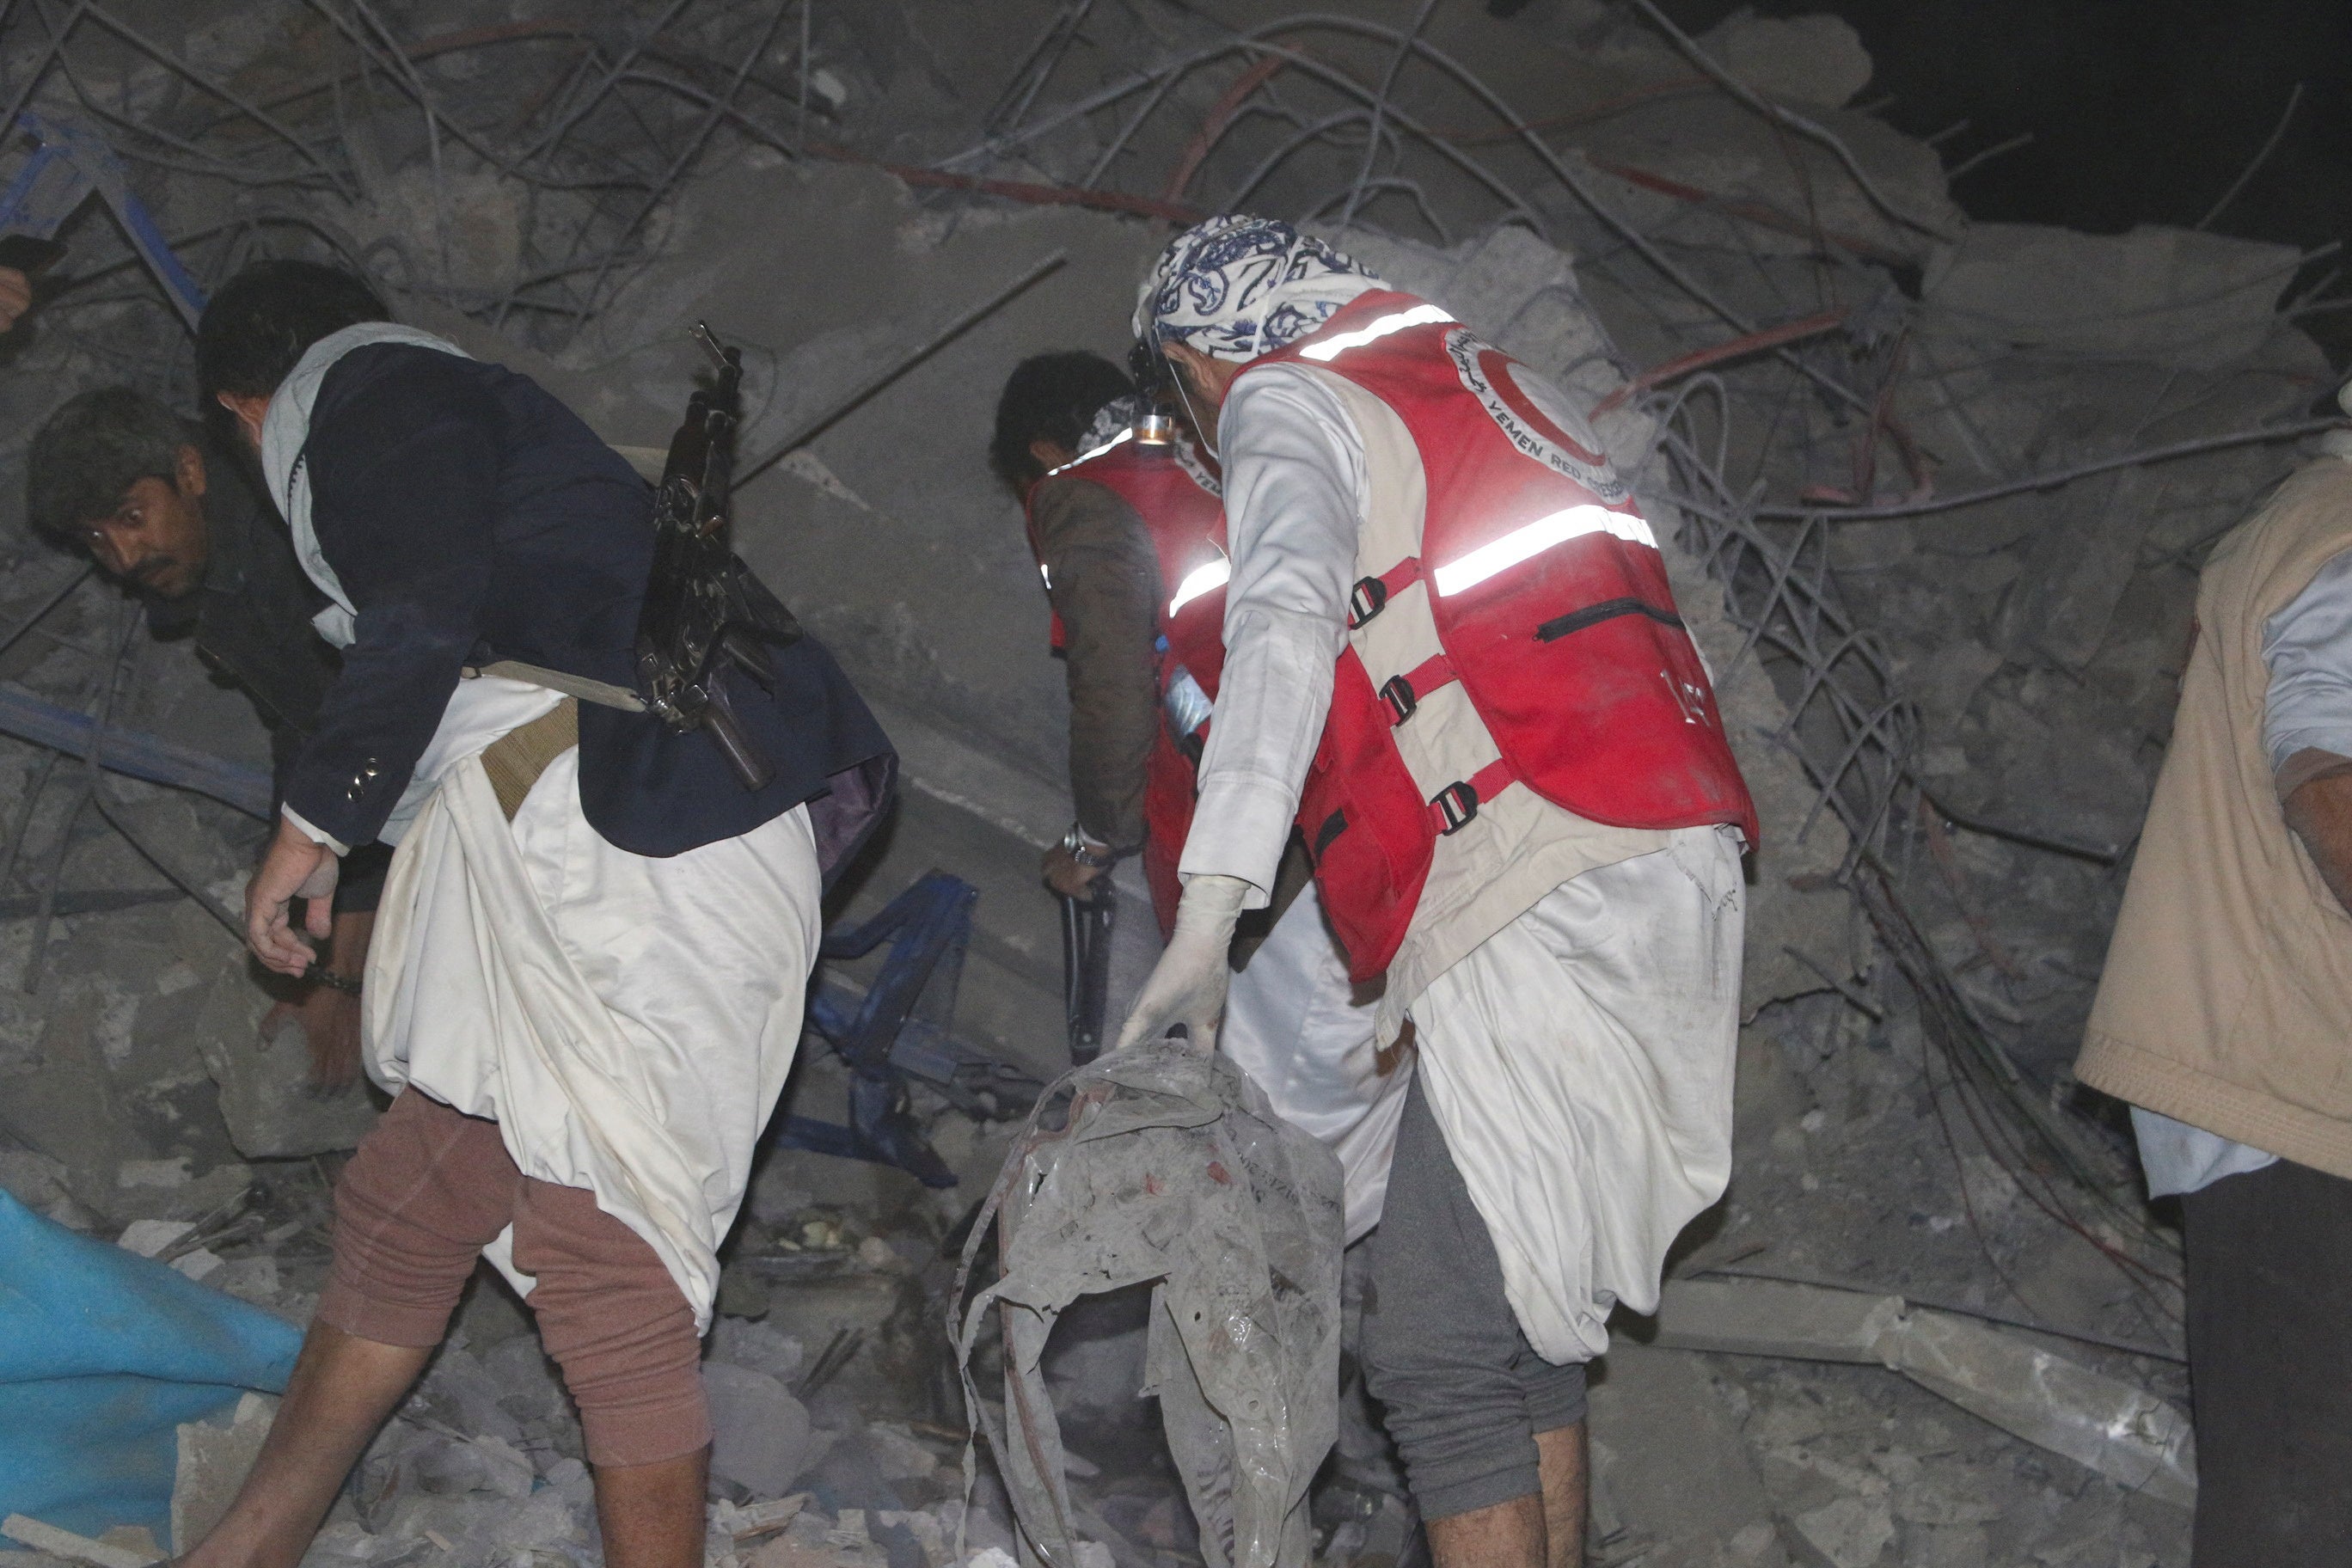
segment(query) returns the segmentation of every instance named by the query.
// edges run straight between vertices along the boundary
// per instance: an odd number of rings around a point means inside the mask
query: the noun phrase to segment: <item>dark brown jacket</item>
[[[1146,763],[1159,720],[1155,609],[1162,591],[1155,555],[1142,520],[1124,500],[1102,485],[1075,475],[1043,479],[1031,494],[1031,516],[1054,609],[1065,626],[1066,671],[1070,705],[1069,772],[1078,824],[1089,837],[1123,853],[1139,847],[1145,836],[1143,804]]]

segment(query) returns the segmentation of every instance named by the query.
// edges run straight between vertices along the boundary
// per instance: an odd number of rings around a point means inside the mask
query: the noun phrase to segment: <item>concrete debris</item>
[[[137,1221],[124,1230],[117,1239],[117,1245],[141,1257],[154,1258],[194,1230],[194,1222],[148,1219]]]
[[[1912,1307],[1903,1299],[1775,1281],[1686,1279],[1668,1282],[1656,1316],[1656,1345],[1685,1349],[1883,1364],[1999,1427],[2074,1460],[2135,1491],[2188,1507],[2195,1495],[2194,1442],[2188,1415],[2167,1402],[1969,1317]]]
[[[1596,1561],[1620,1562],[1635,1557],[1662,1568],[1695,1568],[1719,1563],[1785,1568],[1789,1560],[1780,1542],[1771,1502],[1733,1412],[1715,1392],[1703,1361],[1619,1337],[1589,1395],[1594,1526],[1591,1534]],[[1672,1464],[1656,1462],[1666,1452],[1681,1456]],[[1708,1478],[1704,1488],[1689,1484],[1694,1475]]]
[[[171,1539],[183,1551],[204,1538],[223,1517],[257,1457],[278,1403],[274,1397],[247,1392],[237,1403],[226,1424],[212,1421],[184,1424],[178,1428],[176,1473],[171,1501]]]
[[[714,1361],[704,1368],[704,1385],[709,1397],[714,1436],[710,1466],[715,1476],[740,1486],[755,1497],[774,1497],[789,1490],[811,1457],[811,1425],[806,1408],[773,1375]]]
[[[136,1549],[82,1536],[19,1514],[11,1514],[0,1522],[0,1533],[39,1552],[68,1562],[87,1564],[91,1568],[149,1568],[164,1558],[160,1552]]]
[[[1853,27],[1841,17],[1822,14],[1788,17],[1760,17],[1748,6],[1744,6],[1696,40],[1710,58],[1741,81],[1764,96],[1826,108],[1843,108],[1858,96],[1870,80],[1874,67]]]
[[[2297,249],[2174,227],[2144,225],[2120,236],[2093,236],[2042,226],[1980,224],[1971,226],[1956,245],[1938,252],[1927,268],[1923,293],[1930,330],[1954,337],[2000,340],[2012,344],[2214,371],[2257,355],[2284,326],[2276,315],[2279,299],[2303,264]]]
[[[247,987],[215,986],[194,1028],[205,1069],[218,1088],[220,1113],[237,1152],[248,1159],[299,1157],[352,1148],[373,1123],[377,1112],[362,1082],[330,1096],[320,1094],[308,1084],[309,1051],[300,1023],[289,1018],[265,1036],[257,1026]]]

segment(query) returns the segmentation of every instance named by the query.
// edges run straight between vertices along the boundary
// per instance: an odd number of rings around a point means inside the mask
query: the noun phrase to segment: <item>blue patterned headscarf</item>
[[[1179,342],[1214,358],[1243,363],[1286,346],[1314,331],[1344,304],[1382,284],[1360,264],[1282,221],[1224,214],[1207,219],[1175,238],[1162,254],[1140,291],[1133,323],[1135,334],[1145,341]]]

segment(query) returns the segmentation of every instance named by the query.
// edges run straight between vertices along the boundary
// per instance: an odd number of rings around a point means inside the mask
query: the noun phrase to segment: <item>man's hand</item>
[[[282,816],[262,861],[248,884],[245,903],[248,946],[267,969],[290,976],[302,976],[312,962],[313,951],[298,938],[290,923],[289,905],[296,896],[308,900],[303,929],[321,942],[332,935],[331,900],[340,862],[331,851],[309,838]]]
[[[289,1020],[300,1024],[310,1058],[308,1082],[321,1096],[335,1096],[349,1089],[360,1075],[362,999],[322,984],[314,984],[299,1002],[278,1002],[264,1017],[259,1029],[265,1040],[272,1037]]]
[[[0,268],[0,332],[6,332],[33,302],[30,280],[23,271],[11,268]]]
[[[1143,987],[1117,1040],[1118,1050],[1160,1037],[1181,1023],[1192,1048],[1204,1055],[1213,1050],[1230,982],[1229,952],[1234,926],[1250,884],[1242,879],[1213,875],[1193,877],[1184,889],[1170,943]]]
[[[1093,885],[1104,868],[1085,865],[1065,846],[1057,844],[1045,853],[1042,863],[1044,879],[1050,889],[1061,897],[1084,900],[1091,897]]]

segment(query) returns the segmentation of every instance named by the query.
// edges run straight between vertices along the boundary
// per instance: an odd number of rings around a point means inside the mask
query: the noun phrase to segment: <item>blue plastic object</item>
[[[110,772],[194,791],[265,821],[274,821],[272,785],[269,774],[142,731],[110,725],[99,748],[100,764]],[[0,683],[0,731],[79,758],[87,758],[98,742],[100,727],[93,717],[47,701],[11,683]]]
[[[921,1078],[958,1107],[984,1118],[1023,1113],[1043,1087],[1021,1070],[953,1037],[950,1030],[978,890],[959,878],[934,870],[913,884],[866,923],[830,931],[819,949],[822,958],[854,961],[887,942],[890,953],[862,996],[832,981],[817,985],[811,997],[808,1020],[852,1068],[847,1126],[785,1113],[772,1123],[771,1141],[781,1146],[898,1166],[936,1189],[956,1184],[958,1179],[924,1138],[908,1105],[908,1079]]]
[[[300,1330],[271,1314],[187,1279],[168,1267],[58,1226],[0,1190],[0,1515],[18,1513],[90,1536],[118,1525],[144,1525],[167,1542],[178,1424],[204,1418],[234,1402],[244,1390],[282,1391],[300,1344]]]
[[[130,189],[125,170],[110,145],[93,129],[68,119],[25,111],[15,123],[37,140],[39,146],[0,197],[0,234],[21,233],[49,238],[94,194],[112,211],[125,234],[192,332],[206,303],[206,295],[173,250],[148,209]]]

